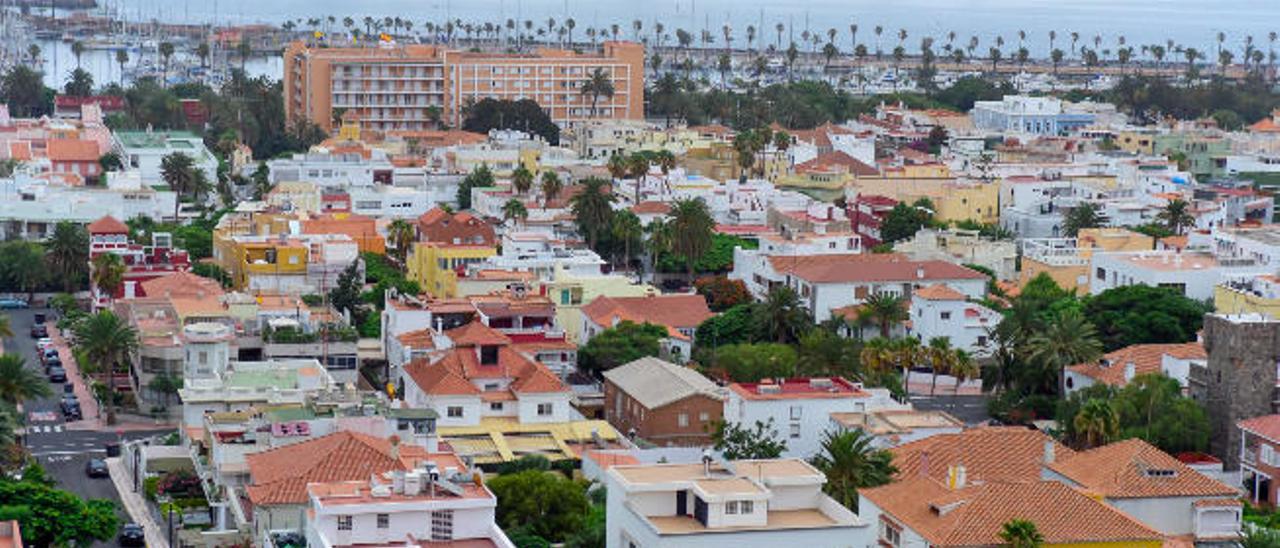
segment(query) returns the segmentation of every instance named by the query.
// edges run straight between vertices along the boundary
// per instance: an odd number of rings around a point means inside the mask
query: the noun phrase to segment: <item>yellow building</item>
[[[1221,283],[1215,287],[1214,296],[1215,311],[1222,314],[1263,314],[1280,319],[1280,277],[1267,274],[1245,279],[1232,280]]]
[[[967,220],[993,224],[999,222],[999,186],[994,184],[959,182],[952,177],[932,178],[914,178],[881,177],[877,178],[858,178],[846,191],[846,198],[851,201],[859,194],[879,195],[909,203],[924,197],[933,202],[936,210],[934,215],[939,221],[955,222]]]
[[[577,341],[582,327],[581,307],[600,296],[619,297],[635,297],[660,293],[656,288],[647,284],[635,284],[627,276],[613,275],[581,276],[572,274],[557,266],[551,282],[544,284],[547,296],[556,304],[557,323],[566,331],[566,340]]]
[[[1114,140],[1114,144],[1122,150],[1132,153],[1149,155],[1154,154],[1155,140],[1154,131],[1124,131],[1117,134]]]
[[[1095,228],[1081,230],[1072,246],[1069,239],[1037,240],[1024,241],[1021,276],[1018,285],[1023,286],[1041,273],[1046,273],[1061,287],[1069,291],[1075,290],[1081,294],[1089,292],[1089,267],[1094,251],[1143,251],[1153,249],[1154,240],[1149,236],[1123,228]]]
[[[293,211],[312,213],[321,211],[322,205],[322,199],[321,192],[318,186],[310,182],[294,181],[283,181],[276,184],[274,188],[266,195],[265,200],[269,205],[279,207],[289,206]]]
[[[255,236],[233,236],[224,238],[215,238],[213,256],[215,262],[229,274],[233,287],[238,290],[260,291],[265,290],[283,291],[306,285],[309,247],[303,242],[293,238],[282,238]]]
[[[496,248],[487,246],[445,245],[434,242],[417,242],[414,246],[408,258],[408,279],[416,281],[424,291],[437,298],[450,298],[458,296],[458,269],[465,269],[468,264],[480,262],[496,254]]]

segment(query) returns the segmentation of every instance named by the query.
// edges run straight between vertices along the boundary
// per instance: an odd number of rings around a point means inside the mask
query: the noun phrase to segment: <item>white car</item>
[[[37,340],[36,344],[38,350],[42,353],[48,348],[53,347],[53,342],[50,338],[46,337]]]

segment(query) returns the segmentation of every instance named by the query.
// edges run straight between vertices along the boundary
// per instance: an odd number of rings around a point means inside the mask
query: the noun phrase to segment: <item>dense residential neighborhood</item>
[[[0,175],[0,545],[315,548],[1076,547],[1280,547],[1280,231],[1274,198],[1280,179],[1280,92],[1275,33],[1222,32],[1181,44],[1067,29],[984,38],[888,29],[861,13],[845,29],[804,18],[711,30],[712,16],[622,19],[617,13],[528,19],[478,20],[432,5],[392,18],[297,14],[275,23],[100,6],[19,1],[0,10]]]

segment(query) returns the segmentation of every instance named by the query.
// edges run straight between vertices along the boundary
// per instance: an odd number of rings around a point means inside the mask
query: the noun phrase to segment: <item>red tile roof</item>
[[[1127,382],[1124,374],[1128,363],[1134,364],[1135,375],[1162,372],[1161,363],[1164,355],[1183,360],[1207,360],[1207,354],[1202,344],[1195,342],[1170,344],[1148,344],[1132,345],[1106,354],[1102,357],[1108,363],[1105,367],[1099,361],[1068,366],[1068,370],[1094,379],[1098,382],[1114,386],[1124,386]]]
[[[393,458],[391,440],[348,431],[341,431],[319,438],[246,456],[251,479],[246,491],[251,501],[256,505],[304,504],[307,500],[306,484],[338,481],[367,480],[371,475],[396,470],[410,470],[419,462],[431,459],[439,463],[442,459],[455,461],[453,465],[460,469],[464,468],[453,454],[430,454],[422,447],[404,443],[399,444],[399,458]]]
[[[220,283],[214,280],[188,272],[179,272],[146,281],[140,284],[143,294],[150,297],[195,297],[205,300],[215,300],[225,294]]]
[[[478,321],[473,321],[462,326],[452,329],[446,330],[444,334],[452,340],[458,347],[470,347],[486,345],[507,345],[511,343],[511,339],[502,333]]]
[[[879,175],[879,170],[841,151],[834,151],[817,156],[810,160],[796,165],[793,170],[797,173],[830,173],[835,172],[852,174],[856,176],[864,176],[871,177]]]
[[[1280,443],[1280,414],[1272,414],[1239,421],[1237,425],[1240,429],[1265,438],[1275,443]]]
[[[100,158],[98,144],[94,141],[75,139],[50,139],[47,143],[47,157],[53,162],[97,162]]]
[[[913,291],[912,296],[927,300],[952,301],[958,300],[962,301],[966,299],[965,295],[943,284],[936,284]]]
[[[90,234],[128,234],[129,230],[128,226],[113,217],[109,215],[89,224],[87,228]]]
[[[495,244],[495,233],[492,225],[485,221],[467,212],[448,213],[441,208],[436,207],[420,216],[417,221],[421,240],[428,242],[435,242],[447,245],[478,245],[491,246]]]
[[[729,386],[730,390],[744,399],[756,401],[763,400],[820,399],[863,398],[870,397],[870,393],[862,390],[860,386],[842,378],[837,377],[828,379],[794,378],[786,379],[779,383],[766,380],[758,383],[734,383]],[[824,380],[831,382],[824,384]]]
[[[671,205],[665,202],[651,201],[644,201],[631,207],[631,212],[638,214],[650,214],[663,215],[668,214],[671,210]]]
[[[784,274],[791,274],[812,283],[892,282],[986,279],[984,274],[959,265],[943,261],[913,261],[900,254],[834,254],[830,255],[785,256],[769,256],[769,261],[775,271]]]
[[[1055,458],[1064,458],[1073,452],[1042,432],[1022,427],[976,427],[957,433],[935,435],[891,449],[900,479],[925,475],[940,481],[946,481],[948,466],[965,465],[969,481],[1030,481],[1040,478],[1046,441],[1053,444]]]
[[[596,324],[606,328],[612,327],[616,321],[631,321],[637,323],[650,323],[674,329],[681,328],[695,328],[713,315],[707,305],[704,297],[694,294],[678,294],[674,295],[650,295],[639,297],[614,297],[600,296],[582,308],[582,312]]]
[[[1234,497],[1239,494],[1235,489],[1195,471],[1177,459],[1140,439],[1134,438],[1067,455],[1048,464],[1048,468],[1090,491],[1108,498],[1216,497]]]

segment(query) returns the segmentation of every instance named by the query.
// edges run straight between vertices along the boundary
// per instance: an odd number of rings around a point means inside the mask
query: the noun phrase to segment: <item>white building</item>
[[[909,314],[911,325],[910,334],[926,342],[936,337],[946,337],[954,348],[961,349],[976,357],[989,357],[994,349],[990,341],[991,334],[1003,318],[1001,314],[980,304],[969,302],[967,296],[945,285],[938,284],[918,289],[912,295]]]
[[[1178,381],[1184,392],[1188,390],[1190,370],[1194,366],[1204,367],[1207,363],[1207,354],[1202,344],[1198,342],[1188,343],[1150,344],[1131,345],[1106,354],[1095,362],[1076,364],[1066,368],[1065,386],[1069,394],[1097,384],[1103,384],[1119,388],[1125,386],[1138,375],[1161,374]]]
[[[206,147],[202,138],[190,132],[148,131],[118,131],[114,133],[114,148],[121,158],[126,170],[138,170],[144,183],[149,184],[163,184],[163,179],[161,165],[164,158],[170,154],[181,153],[191,158],[195,169],[203,171],[207,181],[213,182],[217,181],[217,159]]]
[[[800,378],[772,380],[767,379],[758,383],[735,383],[730,385],[724,408],[724,419],[726,423],[752,428],[758,422],[772,425],[786,445],[785,457],[809,458],[818,452],[824,435],[831,427],[829,419],[833,413],[861,413],[882,410],[910,409],[910,404],[897,402],[885,388],[864,388],[862,384],[838,378]]]
[[[368,480],[309,484],[307,490],[310,506],[307,513],[306,537],[308,546],[323,548],[418,545],[433,546],[437,544],[501,548],[516,548],[495,521],[497,498],[482,482],[467,471],[454,468],[441,468],[434,462],[424,462],[411,471],[395,471],[373,476]]]
[[[857,516],[821,491],[826,479],[822,473],[800,459],[787,459],[712,463],[709,455],[703,464],[666,464],[614,466],[605,474],[607,494],[606,548],[709,548],[713,547],[774,548],[781,546],[861,547],[873,545],[873,530]]]
[[[903,253],[915,261],[938,260],[977,265],[990,269],[998,280],[1012,280],[1017,278],[1017,244],[1011,240],[996,240],[980,236],[977,231],[950,228],[942,230],[927,228],[919,231],[909,240],[894,243],[895,252]]]
[[[541,233],[514,232],[503,235],[500,253],[480,262],[468,266],[473,270],[497,270],[534,273],[541,282],[552,282],[557,267],[569,275],[580,276],[600,276],[605,262],[595,251],[583,248],[574,248],[567,246],[565,242]]]
[[[286,158],[273,159],[267,162],[270,173],[271,184],[287,181],[307,181],[324,188],[350,189],[360,187],[371,187],[379,180],[383,183],[390,183],[393,170],[393,166],[383,151],[362,146],[351,150],[332,150],[321,147],[314,147],[310,152],[294,154]]]
[[[50,236],[55,226],[64,221],[79,225],[86,225],[107,215],[123,221],[143,216],[158,219],[173,216],[176,195],[172,192],[131,185],[128,177],[118,173],[112,173],[108,188],[68,186],[53,183],[18,172],[13,178],[0,180],[0,240],[24,239],[29,240],[43,240]]]
[[[1066,106],[1061,100],[1050,97],[1015,96],[1006,96],[1000,101],[976,101],[971,112],[974,125],[977,129],[991,132],[1040,135],[1066,135],[1072,131],[1093,123],[1095,115],[1083,112],[1068,112]]]
[[[1261,273],[1266,270],[1250,260],[1232,259],[1219,260],[1212,255],[1201,253],[1185,253],[1169,250],[1134,252],[1108,252],[1094,253],[1091,260],[1089,289],[1091,294],[1097,295],[1109,289],[1139,284],[1169,288],[1189,298],[1202,301],[1213,299],[1215,286],[1224,279],[1252,273]]]

